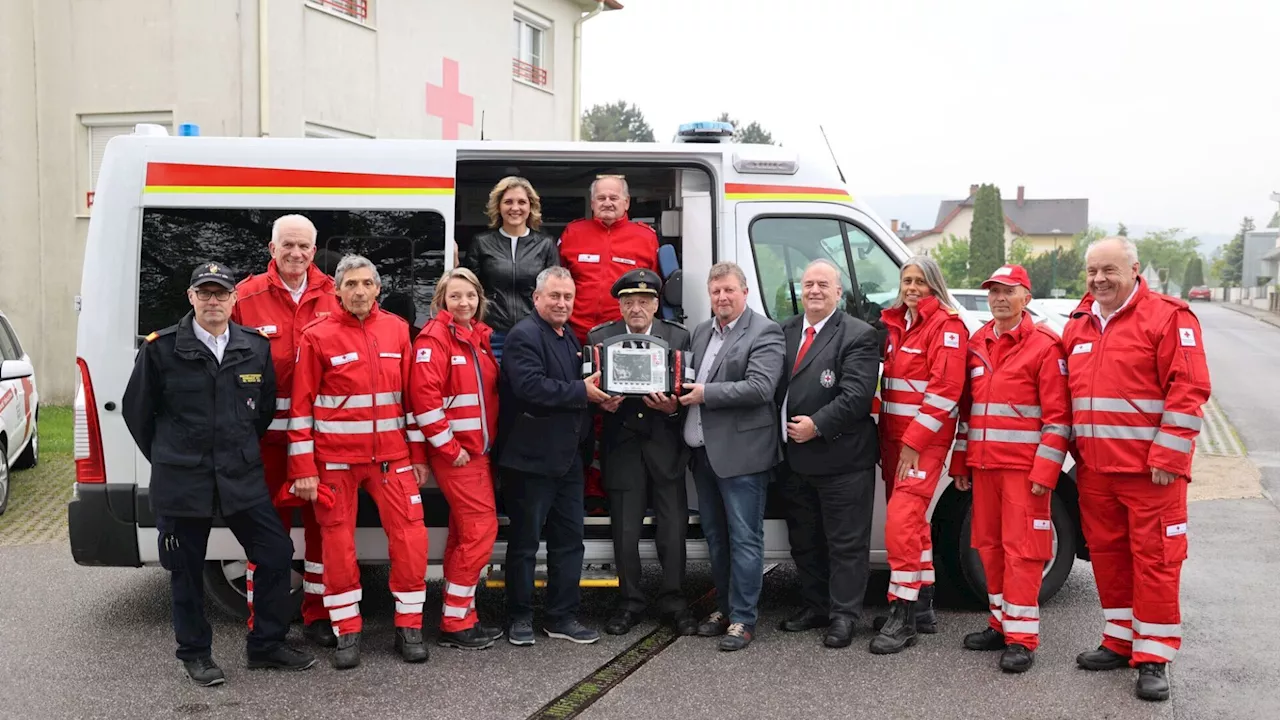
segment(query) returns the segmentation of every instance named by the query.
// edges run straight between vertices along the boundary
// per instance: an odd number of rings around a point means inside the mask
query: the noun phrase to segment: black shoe
[[[206,687],[219,685],[225,683],[225,675],[211,657],[205,657],[183,661],[186,672],[193,681],[199,685]]]
[[[1034,653],[1023,645],[1016,643],[1008,645],[1002,654],[999,663],[1001,670],[1007,673],[1021,673],[1030,669],[1034,663]]]
[[[685,609],[675,613],[668,621],[678,636],[692,636],[698,634],[698,622],[689,610]]]
[[[303,632],[304,638],[310,642],[322,647],[329,648],[333,648],[337,646],[337,637],[334,633],[330,622],[326,620],[311,622],[305,626]]]
[[[936,634],[938,630],[937,625],[937,618],[933,604],[935,593],[935,586],[931,584],[921,587],[918,600],[916,604],[916,615],[915,628],[918,633],[927,634]]]
[[[966,649],[977,651],[992,651],[1006,649],[1006,643],[1002,633],[988,626],[983,631],[966,634],[962,643]]]
[[[1104,646],[1100,646],[1097,650],[1083,652],[1077,656],[1076,661],[1079,667],[1093,671],[1106,671],[1129,667],[1129,658],[1119,654]]]
[[[350,633],[337,637],[337,651],[334,656],[332,663],[337,670],[356,668],[360,663],[360,633]]]
[[[721,639],[719,643],[719,650],[729,652],[743,649],[749,645],[752,641],[754,632],[754,628],[741,623],[734,623],[729,625],[724,636]]]
[[[317,663],[316,658],[310,654],[293,648],[287,645],[282,644],[267,653],[249,653],[247,663],[248,669],[278,669],[296,671],[309,669]]]
[[[852,619],[844,617],[838,617],[830,621],[830,625],[823,639],[823,644],[830,648],[843,648],[850,645],[855,631],[855,624]]]
[[[896,600],[891,603],[891,611],[887,621],[870,643],[870,652],[874,654],[890,654],[900,652],[904,649],[917,643],[918,637],[915,627],[914,601]]]
[[[508,642],[513,645],[520,646],[527,646],[534,645],[536,641],[531,620],[514,620],[511,624],[507,634]]]
[[[497,626],[489,626],[478,622],[473,628],[484,637],[494,641],[501,639],[505,634],[504,628]]]
[[[1170,695],[1170,687],[1166,672],[1166,665],[1161,663],[1146,662],[1138,664],[1139,676],[1135,688],[1136,697],[1149,701],[1163,701],[1168,699]]]
[[[641,618],[639,614],[631,611],[623,610],[608,620],[604,630],[609,634],[614,635],[624,635],[628,633],[637,625],[641,623]]]
[[[421,628],[411,628],[399,627],[396,629],[395,650],[401,655],[405,662],[412,663],[426,662],[429,658],[429,652],[423,640]]]
[[[782,622],[779,626],[781,630],[788,632],[802,632],[813,629],[828,626],[831,622],[828,615],[806,607]]]
[[[729,625],[728,618],[718,611],[714,611],[697,627],[697,635],[705,637],[713,637],[723,635],[727,632]]]
[[[567,640],[579,644],[592,644],[599,640],[599,631],[588,628],[572,617],[556,623],[545,624],[543,630],[548,637]]]
[[[493,646],[498,638],[489,636],[481,626],[477,625],[461,631],[451,632],[441,632],[437,641],[439,646],[468,650],[482,650]]]

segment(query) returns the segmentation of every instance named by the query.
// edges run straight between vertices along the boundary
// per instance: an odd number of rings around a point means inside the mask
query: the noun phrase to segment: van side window
[[[892,303],[898,292],[898,266],[891,256],[866,232],[846,220],[827,217],[759,217],[751,223],[749,234],[761,286],[762,302],[768,315],[778,323],[802,311],[800,282],[805,268],[812,260],[823,259],[833,262],[840,270],[845,311],[873,325],[879,325],[881,311]]]
[[[143,210],[137,336],[174,324],[191,309],[185,293],[194,267],[202,262],[217,261],[230,265],[237,282],[251,274],[264,272],[270,259],[268,248],[272,224],[277,217],[295,212],[306,216],[318,227],[316,265],[331,277],[343,254],[362,253],[377,266],[383,285],[379,301],[383,308],[402,316],[416,328],[428,319],[434,285],[444,270],[445,221],[441,215],[433,211],[188,209],[150,208]]]
[[[14,333],[6,318],[0,318],[0,360],[20,360],[23,355],[23,351]]]

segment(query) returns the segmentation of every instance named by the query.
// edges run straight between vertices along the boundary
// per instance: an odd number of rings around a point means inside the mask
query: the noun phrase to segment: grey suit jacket
[[[700,409],[703,432],[708,459],[716,475],[725,478],[768,471],[781,461],[779,411],[774,401],[775,391],[782,377],[785,345],[784,334],[776,322],[754,312],[748,307],[725,339],[706,380],[703,404]],[[695,327],[692,340],[694,370],[699,370],[711,338],[713,318]]]

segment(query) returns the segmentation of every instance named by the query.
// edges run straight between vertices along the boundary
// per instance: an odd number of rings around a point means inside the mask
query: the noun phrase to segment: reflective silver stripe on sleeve
[[[942,426],[942,422],[930,416],[923,414],[917,414],[914,419],[914,421],[933,432],[937,432],[941,430]]]
[[[973,416],[983,416],[987,414],[987,405],[984,403],[974,403],[971,408],[970,415]]]
[[[1127,413],[1135,414],[1142,413],[1156,414],[1164,411],[1164,401],[1160,399],[1139,399],[1131,400],[1123,398],[1097,398],[1084,397],[1072,399],[1072,410],[1092,410],[1102,412]]]
[[[1090,425],[1077,425],[1073,427],[1074,436],[1078,438],[1090,438],[1124,440],[1151,441],[1155,439],[1158,429],[1154,427],[1142,427],[1088,424]]]
[[[996,429],[987,428],[985,432],[985,441],[998,442],[1029,444],[1039,444],[1041,439],[1041,433],[1038,431],[1027,431]]]
[[[480,418],[468,418],[470,419],[449,420],[449,426],[452,431],[478,431],[482,429],[482,424]]]
[[[970,427],[969,423],[965,422],[960,422],[957,426],[957,433],[962,435],[968,433]]]
[[[286,418],[276,418],[271,421],[267,431],[287,431],[289,428],[290,420]]]
[[[276,402],[276,411],[288,411],[291,406],[291,399],[286,397],[277,397]]]
[[[1165,411],[1162,416],[1161,422],[1164,424],[1192,430],[1199,432],[1202,428],[1202,419],[1194,415],[1169,411]]]
[[[434,409],[416,415],[415,419],[418,425],[425,426],[445,419],[445,412],[441,409]]]
[[[427,440],[433,447],[442,447],[454,439],[451,430],[447,429],[437,434],[429,437]]]
[[[410,442],[425,442],[425,434],[420,430],[409,429],[406,433],[407,440]]]
[[[953,448],[954,451],[961,452],[967,452],[967,440],[963,439],[955,441]]]
[[[1051,424],[1047,424],[1042,427],[1042,432],[1069,439],[1071,438],[1071,428],[1069,425]]]
[[[1189,454],[1192,450],[1192,440],[1181,438],[1171,434],[1161,431],[1156,433],[1153,442],[1157,445],[1176,451]]]
[[[920,409],[919,405],[888,402],[883,402],[881,408],[882,414],[912,417],[916,415]]]
[[[314,426],[315,432],[330,434],[368,434],[374,432],[374,423],[371,421],[315,421]]]
[[[304,454],[313,452],[314,445],[313,441],[303,441],[301,442],[290,442],[288,448],[288,454],[291,456]]]
[[[301,417],[289,418],[287,422],[287,429],[294,430],[309,429],[313,427],[313,418],[309,416]]]
[[[479,394],[461,394],[453,396],[446,396],[442,399],[444,408],[457,408],[477,406],[480,404]]]
[[[929,384],[927,380],[907,380],[906,382],[910,385],[912,390],[919,393],[926,393]]]
[[[1049,446],[1041,444],[1038,448],[1036,454],[1037,456],[1060,464],[1065,462],[1065,453]]]
[[[930,393],[924,396],[924,403],[948,412],[956,408],[957,403],[950,399]]]

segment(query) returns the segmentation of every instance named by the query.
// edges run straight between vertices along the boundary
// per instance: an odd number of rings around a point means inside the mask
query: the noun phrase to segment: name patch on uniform
[[[262,383],[262,374],[243,374],[239,375],[240,382],[245,383]]]
[[[615,262],[631,265],[637,265],[636,261],[632,259],[614,256],[612,259]]]
[[[394,472],[398,473],[402,473],[412,471],[412,465],[406,465],[405,467],[399,468]]]
[[[902,352],[913,354],[921,354],[922,350],[905,346],[900,348]]]
[[[1068,375],[1068,368],[1067,363],[1065,359],[1058,359],[1058,364],[1061,375],[1066,376]]]
[[[908,469],[906,473],[907,477],[915,479],[924,480],[927,478],[927,474],[924,470]]]
[[[379,356],[380,358],[401,359],[402,356],[401,353],[380,353]]]
[[[1092,343],[1081,343],[1073,346],[1072,354],[1079,354],[1090,353],[1092,350]]]
[[[412,505],[420,505],[422,501],[420,494],[416,494],[410,497],[410,501]]]
[[[358,353],[353,352],[342,355],[331,357],[331,364],[335,367],[355,361],[358,359]]]
[[[970,372],[970,378],[976,378],[985,375],[985,367],[974,367]]]
[[[1169,537],[1181,536],[1187,534],[1187,522],[1166,526],[1166,536]]]
[[[273,335],[277,334],[278,330],[277,325],[265,325],[258,328],[262,333],[269,335]]]
[[[1046,519],[1033,519],[1033,526],[1035,530],[1051,530],[1052,528],[1050,520]]]
[[[1195,334],[1192,328],[1179,327],[1179,336],[1181,346],[1190,347],[1196,346],[1196,341]]]
[[[944,332],[944,347],[957,348],[959,347],[959,337],[958,333],[950,332]]]
[[[350,470],[350,465],[345,463],[325,463],[325,470]]]
[[[421,348],[417,350],[415,361],[418,363],[430,362],[432,350],[429,348]]]
[[[600,263],[600,256],[597,254],[588,254],[584,253],[578,255],[578,262],[593,263]]]
[[[451,356],[451,365],[466,365],[466,357],[459,355]]]

